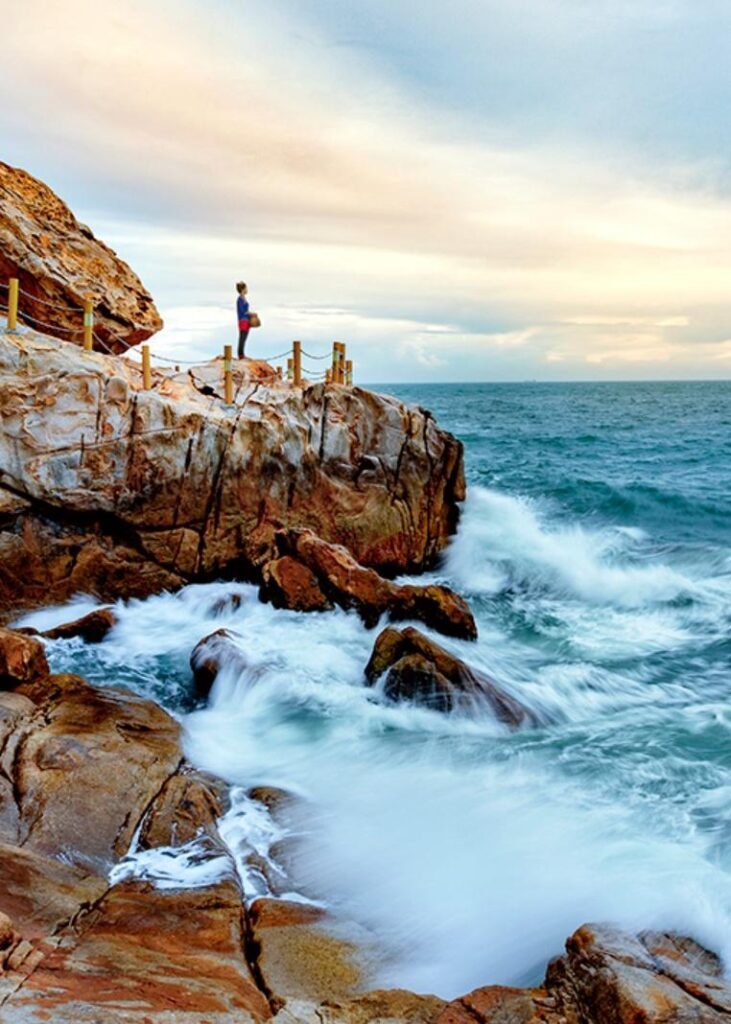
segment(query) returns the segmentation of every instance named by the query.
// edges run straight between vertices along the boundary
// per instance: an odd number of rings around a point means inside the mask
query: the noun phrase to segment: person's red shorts
[[[250,327],[249,319],[240,319],[238,323],[240,331],[248,331]]]

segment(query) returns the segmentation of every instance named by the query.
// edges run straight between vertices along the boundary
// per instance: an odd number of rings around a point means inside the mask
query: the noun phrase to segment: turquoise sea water
[[[509,734],[487,718],[391,706],[363,685],[362,671],[375,637],[351,614],[303,616],[259,605],[253,587],[223,582],[120,607],[120,624],[106,642],[95,649],[59,641],[50,652],[58,668],[73,664],[101,682],[122,682],[157,698],[184,717],[188,757],[242,786],[268,782],[294,789],[309,802],[311,827],[299,846],[297,872],[302,894],[322,900],[373,935],[381,956],[374,981],[453,995],[488,982],[518,983],[536,978],[570,932],[585,920],[612,920],[628,927],[666,926],[690,932],[731,959],[731,383],[400,385],[387,390],[428,408],[465,443],[469,494],[457,536],[433,576],[462,591],[474,608],[480,632],[478,643],[445,642],[457,654],[486,671],[542,716],[542,727]],[[218,682],[209,707],[190,712],[188,654],[198,639],[220,625],[238,630],[253,670]],[[244,599],[239,608],[220,600],[234,592]]]

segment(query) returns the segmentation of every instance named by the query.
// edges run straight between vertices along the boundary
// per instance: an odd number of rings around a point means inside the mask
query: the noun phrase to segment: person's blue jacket
[[[243,296],[239,295],[237,302],[237,312],[239,328],[241,330],[245,330],[249,328],[249,303]]]

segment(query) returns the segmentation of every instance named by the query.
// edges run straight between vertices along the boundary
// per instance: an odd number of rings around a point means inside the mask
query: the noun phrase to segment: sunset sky
[[[279,353],[294,337],[321,351],[336,337],[347,342],[362,381],[670,378],[731,376],[731,116],[731,4],[726,0],[372,0],[63,0],[4,4],[0,118],[1,158],[46,180],[97,233],[132,264],[156,299],[167,325],[153,349],[183,357],[212,355],[235,336],[233,282],[244,277],[264,326],[249,338],[250,355]]]

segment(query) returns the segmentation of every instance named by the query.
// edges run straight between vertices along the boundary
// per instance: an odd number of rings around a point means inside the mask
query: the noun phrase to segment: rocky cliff
[[[151,391],[142,390],[141,370],[133,361],[89,352],[29,332],[0,335],[0,610],[62,600],[78,592],[91,592],[105,599],[149,593],[219,576],[258,577],[261,567],[276,554],[275,535],[284,528],[309,528],[325,541],[343,545],[357,561],[387,574],[431,566],[453,532],[464,491],[461,444],[438,427],[428,412],[362,389],[320,385],[297,388],[280,381],[266,364],[244,363],[237,368],[235,403],[229,408],[223,400],[221,363],[216,361],[183,373],[156,373]]]
[[[151,297],[137,276],[107,245],[97,239],[89,228],[79,222],[67,206],[49,187],[26,172],[0,162],[0,285],[6,285],[9,278],[18,277],[21,289],[20,310],[27,323],[41,325],[45,333],[79,345],[83,339],[81,310],[87,294],[93,299],[95,310],[95,330],[101,347],[113,351],[121,351],[146,339],[161,328],[162,322]],[[0,287],[0,306],[7,306],[7,292]]]

